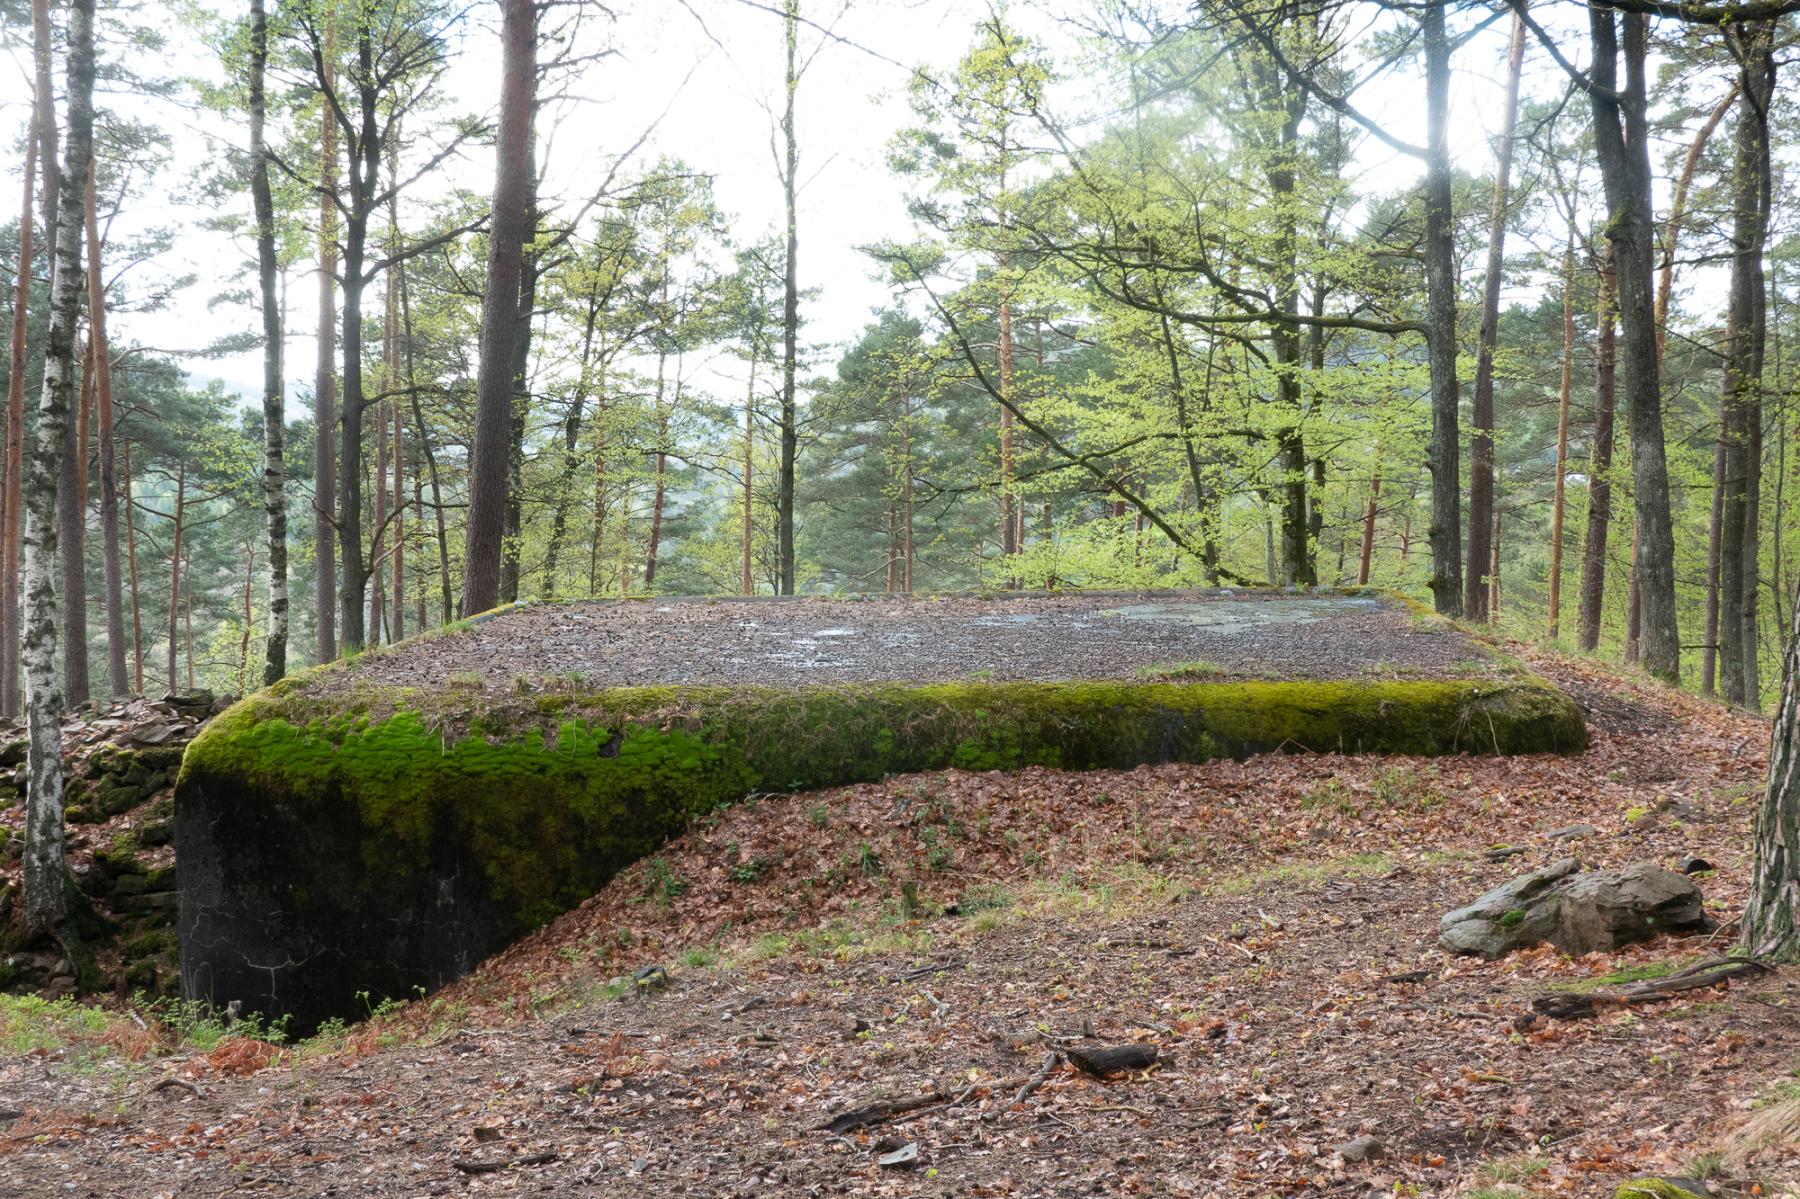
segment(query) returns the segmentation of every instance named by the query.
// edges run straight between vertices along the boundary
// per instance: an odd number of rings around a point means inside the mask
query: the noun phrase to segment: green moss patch
[[[324,697],[294,685],[251,696],[212,721],[188,749],[176,795],[184,912],[190,890],[224,900],[249,888],[273,887],[283,942],[315,920],[350,936],[358,909],[378,923],[390,910],[422,908],[452,887],[482,912],[469,953],[489,953],[593,893],[623,867],[652,853],[699,814],[757,792],[827,787],[930,769],[1113,768],[1283,749],[1404,754],[1570,752],[1586,745],[1579,713],[1564,694],[1538,681],[956,683],[809,687],[651,687],[487,697],[365,687]],[[184,944],[184,975],[206,967],[192,942]],[[217,873],[202,885],[189,877],[190,864]]]

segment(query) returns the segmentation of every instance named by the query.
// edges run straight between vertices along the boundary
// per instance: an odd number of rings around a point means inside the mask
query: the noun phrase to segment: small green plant
[[[451,674],[447,681],[448,687],[453,690],[468,690],[479,691],[484,688],[484,679],[481,674],[471,671],[464,671]]]
[[[760,859],[753,859],[749,861],[739,863],[729,869],[729,876],[732,881],[741,884],[754,882],[762,878],[767,870],[767,863]]]
[[[866,876],[875,877],[882,874],[884,867],[881,857],[874,849],[869,842],[865,840],[861,844],[858,860],[858,866]]]
[[[808,814],[813,827],[822,829],[826,827],[829,821],[829,813],[826,805],[822,803],[813,806]]]
[[[1508,911],[1501,916],[1498,922],[1502,928],[1515,928],[1525,920],[1526,914],[1523,910],[1515,909]]]
[[[1302,794],[1300,802],[1303,809],[1309,811],[1317,811],[1329,808],[1345,814],[1356,814],[1359,810],[1354,795],[1348,786],[1339,779],[1334,778]]]
[[[645,875],[650,895],[665,908],[687,891],[687,885],[676,874],[666,858],[660,856],[650,859],[645,868]]]
[[[694,969],[709,969],[716,965],[720,957],[715,947],[708,946],[697,946],[688,948],[681,953],[679,960],[683,966]]]

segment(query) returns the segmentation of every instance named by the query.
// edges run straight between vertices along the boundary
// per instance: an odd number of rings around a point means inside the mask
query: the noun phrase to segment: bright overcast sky
[[[662,116],[639,160],[669,154],[715,176],[716,197],[741,241],[779,229],[782,197],[770,150],[771,114],[782,80],[780,18],[736,0],[636,0],[610,29],[616,55],[591,67],[577,87],[581,99],[553,132],[544,198],[572,207],[614,158]],[[847,343],[889,295],[857,247],[912,232],[898,187],[885,168],[887,142],[909,119],[902,62],[947,71],[967,47],[987,4],[955,0],[856,0],[843,12],[841,0],[805,0],[804,11],[855,45],[832,43],[814,58],[799,95],[799,134],[802,158],[801,283],[818,294],[805,311],[809,341]],[[214,115],[113,95],[99,101],[162,124],[176,135],[175,163],[128,200],[121,229],[174,225],[183,235],[169,256],[131,268],[142,277],[194,274],[198,281],[167,312],[119,315],[112,336],[178,351],[257,325],[253,311],[232,303],[208,309],[209,296],[251,286],[249,247],[189,227],[206,214],[189,201],[189,178],[209,154],[207,135],[245,138]],[[1454,103],[1456,164],[1471,173],[1488,168],[1507,30],[1498,22],[1461,52]],[[491,114],[497,97],[496,5],[476,0],[443,91],[444,111]],[[1008,17],[1042,42],[1068,74],[1082,49],[1078,32],[1055,14],[1081,10],[1080,0],[1014,1]],[[1422,141],[1422,102],[1415,79],[1398,78],[1367,90],[1361,103],[1401,137]],[[309,394],[313,350],[309,280],[295,276],[287,360],[291,394]],[[14,29],[8,30],[15,67],[0,78],[0,121],[20,130],[29,116],[28,58]],[[183,357],[196,379],[217,378],[247,396],[261,387],[258,353],[213,360]],[[1367,139],[1355,169],[1376,190],[1392,190],[1416,173],[1417,164]],[[493,150],[476,146],[445,172],[445,180],[483,193],[491,189]],[[192,39],[176,30],[170,62],[212,79],[218,71]],[[1079,116],[1090,93],[1076,80],[1051,97],[1061,115]],[[8,135],[0,177],[17,180],[19,142]],[[818,32],[805,31],[803,55],[819,45]]]

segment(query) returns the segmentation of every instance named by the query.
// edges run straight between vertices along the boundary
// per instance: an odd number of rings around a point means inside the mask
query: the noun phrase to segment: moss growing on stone
[[[1080,769],[1208,759],[1272,749],[1404,753],[1574,751],[1585,744],[1579,715],[1563,694],[1538,683],[1479,684],[1459,681],[1155,683],[1123,682],[884,685],[804,688],[650,687],[501,700],[453,728],[448,714],[428,711],[423,697],[403,690],[361,691],[335,714],[295,690],[252,696],[213,721],[189,749],[182,779],[230,786],[247,803],[280,803],[313,820],[354,823],[362,829],[368,869],[408,869],[445,821],[477,852],[494,884],[532,924],[577,901],[612,872],[654,849],[695,815],[753,792],[829,786],[936,768],[1009,769],[1032,765]]]
[[[954,683],[856,685],[797,688],[678,686],[587,690],[567,680],[536,693],[501,697],[397,688],[289,685],[249,697],[210,722],[187,751],[176,794],[185,928],[190,894],[223,897],[267,887],[279,916],[256,936],[277,936],[295,963],[314,951],[286,945],[295,928],[331,928],[334,956],[399,910],[451,921],[448,895],[477,916],[453,918],[458,960],[383,982],[365,973],[382,959],[373,943],[357,987],[403,993],[415,981],[433,985],[592,894],[623,867],[652,853],[698,815],[756,792],[828,787],[929,769],[1116,768],[1289,749],[1407,754],[1569,752],[1585,747],[1585,731],[1573,702],[1541,681],[1463,681]],[[209,934],[214,945],[248,935],[222,907]],[[202,885],[189,869],[218,872]]]

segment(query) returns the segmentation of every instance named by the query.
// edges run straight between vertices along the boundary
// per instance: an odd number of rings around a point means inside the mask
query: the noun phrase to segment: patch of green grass
[[[1652,962],[1630,966],[1602,975],[1589,978],[1552,984],[1551,989],[1574,994],[1585,994],[1607,987],[1619,986],[1641,981],[1666,977],[1687,964],[1686,959]]]
[[[697,946],[687,948],[680,954],[678,959],[683,966],[694,969],[710,969],[719,962],[719,954],[716,948],[711,946]]]
[[[1260,870],[1233,872],[1217,879],[1210,879],[1200,890],[1210,896],[1241,896],[1298,885],[1318,884],[1332,878],[1353,878],[1388,874],[1394,867],[1397,859],[1385,852],[1364,852],[1321,862],[1307,862],[1279,865]],[[1424,855],[1427,862],[1438,860],[1440,855]],[[1446,860],[1453,855],[1445,854],[1440,857]]]
[[[1369,785],[1369,791],[1374,800],[1391,808],[1426,810],[1439,806],[1444,802],[1444,797],[1435,786],[1435,772],[1422,772],[1414,768],[1402,766],[1383,770]]]
[[[1498,1183],[1517,1183],[1524,1182],[1548,1169],[1549,1160],[1536,1154],[1525,1154],[1484,1163],[1480,1170],[1481,1177],[1486,1181]]]
[[[78,1003],[70,999],[48,1000],[32,995],[0,995],[0,1048],[15,1053],[60,1050],[76,1042],[97,1038],[109,1028],[113,1017],[103,1009]]]
[[[1360,810],[1353,793],[1349,787],[1339,779],[1334,778],[1303,793],[1300,798],[1302,810],[1315,811],[1330,808],[1345,814],[1357,814]]]

